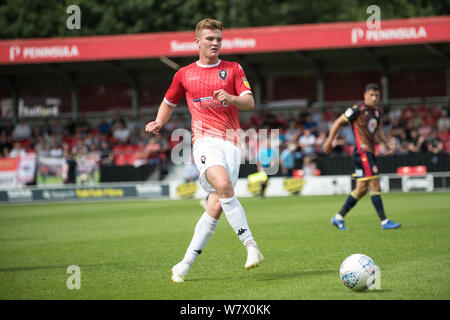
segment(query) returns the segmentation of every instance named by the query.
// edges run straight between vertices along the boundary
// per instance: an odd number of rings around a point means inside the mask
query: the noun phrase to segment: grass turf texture
[[[399,230],[381,230],[378,218],[368,197],[363,198],[346,218],[347,232],[338,231],[329,221],[345,200],[345,196],[295,197],[259,199],[241,199],[252,231],[265,257],[262,267],[249,271],[243,269],[247,253],[223,215],[212,240],[193,266],[184,283],[176,284],[170,282],[170,268],[183,257],[192,236],[195,224],[203,211],[197,200],[93,203],[73,203],[0,206],[0,299],[183,299],[187,300],[268,299],[450,299],[450,193],[393,193],[382,195],[388,217],[403,224]],[[371,257],[381,269],[381,290],[358,293],[345,288],[339,278],[339,265],[349,254],[363,253]],[[81,290],[69,290],[65,284],[69,275],[65,271],[70,264],[81,268]]]

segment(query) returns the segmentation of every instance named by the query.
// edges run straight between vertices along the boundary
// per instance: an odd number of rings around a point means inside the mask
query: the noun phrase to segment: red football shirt
[[[239,96],[252,93],[244,72],[239,63],[220,60],[215,65],[201,65],[198,61],[193,63],[178,70],[173,79],[172,83],[163,100],[170,106],[175,107],[185,94],[187,102],[192,117],[191,124],[193,135],[193,143],[198,139],[205,136],[214,137],[238,143],[240,139],[233,133],[238,133],[240,128],[238,111],[238,107],[231,104],[223,103],[219,102],[213,95],[215,90],[223,89],[228,93],[232,95]]]

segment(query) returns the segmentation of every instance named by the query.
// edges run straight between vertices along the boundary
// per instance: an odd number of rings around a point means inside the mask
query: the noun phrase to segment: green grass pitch
[[[176,284],[170,282],[170,268],[183,257],[192,235],[194,227],[203,211],[197,200],[82,203],[70,203],[0,206],[0,299],[76,299],[223,300],[238,299],[242,300],[359,299],[450,299],[450,193],[392,193],[382,195],[388,217],[403,224],[399,230],[381,230],[378,218],[368,197],[363,198],[347,216],[346,225],[349,231],[343,232],[330,225],[330,219],[343,203],[345,196],[290,197],[261,199],[257,198],[241,199],[252,231],[265,257],[265,261],[260,268],[248,271],[244,267],[246,251],[223,216],[211,241],[193,266],[184,283]],[[381,269],[381,289],[358,293],[345,288],[339,278],[339,265],[349,254],[363,253],[371,257]],[[66,283],[69,275],[66,271],[69,265],[77,265],[80,269],[81,289],[68,290]]]

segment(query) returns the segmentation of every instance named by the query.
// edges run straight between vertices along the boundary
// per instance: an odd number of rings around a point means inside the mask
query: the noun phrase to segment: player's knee
[[[207,208],[206,208],[209,215],[218,220],[222,212],[222,207],[220,202],[217,198],[217,201],[208,201]]]
[[[221,181],[217,181],[215,188],[221,199],[222,198],[230,198],[234,196],[234,191],[232,185],[230,181],[223,180]]]
[[[368,190],[368,187],[364,185],[363,186],[359,186],[355,189],[355,193],[358,197],[359,198],[360,198],[367,194]]]

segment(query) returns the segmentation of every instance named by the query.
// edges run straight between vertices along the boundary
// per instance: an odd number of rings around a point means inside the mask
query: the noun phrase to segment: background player
[[[161,104],[155,121],[149,122],[146,126],[146,132],[158,133],[163,125],[168,121],[174,108],[185,94],[192,118],[193,146],[193,157],[199,171],[199,182],[209,194],[206,210],[198,221],[192,238],[183,260],[172,268],[172,282],[182,282],[196,258],[201,254],[214,232],[223,211],[229,223],[247,250],[246,269],[251,269],[262,263],[263,257],[253,237],[247,222],[245,211],[233,192],[238,178],[240,163],[240,129],[238,109],[254,109],[254,101],[251,90],[243,70],[238,63],[219,60],[219,54],[222,43],[222,32],[223,26],[220,21],[206,19],[199,22],[196,27],[196,40],[199,50],[199,60],[181,69],[175,74],[172,83]]]
[[[372,202],[381,221],[381,225],[382,229],[395,229],[401,227],[401,223],[395,223],[386,218],[380,192],[380,186],[378,173],[378,169],[374,152],[375,139],[384,144],[388,150],[391,150],[381,130],[380,115],[380,111],[377,105],[380,98],[380,90],[378,85],[370,83],[366,86],[364,94],[364,101],[361,102],[348,109],[334,122],[323,148],[325,153],[329,154],[332,148],[332,144],[340,129],[344,125],[350,122],[355,139],[355,147],[353,155],[353,162],[355,167],[356,187],[350,194],[340,211],[332,218],[331,222],[340,230],[346,230],[344,222],[345,216],[367,192],[369,188]]]

